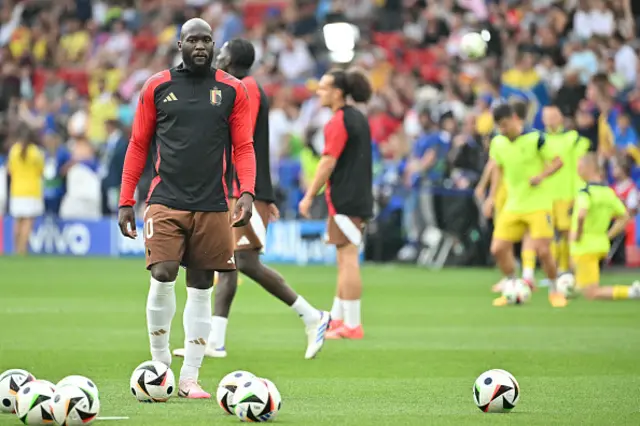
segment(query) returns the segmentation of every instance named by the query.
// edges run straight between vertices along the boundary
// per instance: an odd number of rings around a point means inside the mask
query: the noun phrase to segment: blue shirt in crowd
[[[416,141],[413,148],[412,155],[415,159],[420,159],[430,150],[434,150],[436,155],[436,159],[434,163],[424,174],[417,176],[413,179],[414,185],[420,184],[420,177],[425,177],[432,182],[438,182],[443,178],[446,168],[446,159],[450,146],[451,136],[448,132],[440,131],[442,132],[425,133],[421,134]]]

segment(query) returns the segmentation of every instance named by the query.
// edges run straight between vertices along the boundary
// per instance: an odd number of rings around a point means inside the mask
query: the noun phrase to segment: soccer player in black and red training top
[[[308,341],[305,355],[306,359],[314,358],[324,344],[324,338],[330,319],[329,313],[317,310],[291,288],[280,274],[264,265],[260,260],[260,253],[265,248],[266,230],[268,222],[279,219],[279,212],[275,204],[275,197],[270,176],[269,127],[268,121],[269,105],[267,97],[263,90],[253,77],[249,75],[255,59],[255,51],[252,43],[244,39],[234,39],[224,44],[216,60],[216,67],[229,73],[242,81],[247,89],[251,106],[251,121],[254,126],[253,135],[257,166],[257,174],[255,190],[254,214],[247,226],[234,228],[235,256],[237,269],[294,310],[301,318],[305,324]],[[221,272],[215,290],[215,304],[211,331],[205,356],[220,358],[226,356],[225,341],[229,312],[237,289],[238,277],[237,271]],[[232,202],[239,196],[238,175],[231,169],[229,186],[235,187]],[[184,356],[184,349],[175,349],[174,356]]]
[[[329,209],[329,217],[327,227],[328,243],[336,245],[338,273],[337,282],[337,292],[331,312],[332,319],[326,339],[361,339],[364,335],[360,315],[362,286],[359,264],[359,248],[362,242],[365,222],[373,215],[372,172],[372,150],[370,129],[367,118],[355,107],[348,103],[349,98],[357,103],[368,102],[372,93],[371,84],[365,75],[356,70],[333,70],[324,75],[319,83],[317,93],[323,106],[330,107],[335,114],[324,128],[325,147],[314,178],[299,206],[300,213],[307,218],[313,200],[320,189],[326,184],[325,194]]]
[[[180,264],[186,267],[187,297],[183,320],[185,332],[185,359],[180,373],[179,396],[195,399],[211,398],[198,384],[198,375],[211,329],[213,273],[235,270],[235,264],[231,226],[245,226],[251,219],[256,172],[250,106],[246,89],[239,80],[224,72],[211,67],[213,56],[212,28],[203,20],[195,18],[186,22],[182,28],[178,45],[183,61],[180,65],[152,76],[141,91],[123,171],[118,225],[125,236],[135,239],[134,194],[150,150],[153,156],[154,175],[144,216],[144,234],[147,267],[151,273],[151,282],[147,305],[147,320],[152,359],[170,366],[169,332],[176,309],[175,284]],[[240,184],[240,195],[230,221],[225,174],[232,152]]]

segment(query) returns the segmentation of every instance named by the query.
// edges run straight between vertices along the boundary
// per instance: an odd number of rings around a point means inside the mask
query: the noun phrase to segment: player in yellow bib
[[[476,198],[482,202],[485,201],[493,170],[495,163],[490,157],[485,167],[481,177],[476,187],[475,192]],[[523,266],[523,271],[529,270],[534,271],[536,262],[535,250],[527,235],[524,236],[522,245],[521,262]],[[494,227],[497,222],[498,216],[505,206],[507,198],[506,184],[502,180],[499,184],[494,201],[493,214],[493,219]],[[528,106],[526,102],[519,101],[510,102],[518,121],[524,128],[526,120],[528,116]],[[493,292],[501,292],[505,279],[503,278],[491,288]],[[533,271],[532,276],[528,282],[533,288]],[[500,136],[493,137],[491,143]]]
[[[544,107],[543,114],[543,121],[546,131],[545,135],[547,148],[551,156],[557,156],[562,160],[563,166],[554,174],[548,178],[544,185],[545,190],[548,191],[553,201],[552,217],[556,235],[556,247],[555,251],[559,272],[568,272],[570,268],[569,233],[571,222],[571,212],[575,196],[581,186],[577,174],[577,165],[579,158],[586,154],[590,145],[589,140],[580,136],[576,130],[564,131],[563,126],[564,117],[557,106]]]
[[[496,165],[493,170],[490,195],[483,208],[486,216],[494,209],[497,190],[503,179],[507,192],[507,201],[495,225],[491,251],[506,279],[515,279],[515,260],[513,254],[513,243],[521,241],[527,232],[545,272],[552,283],[549,296],[552,307],[566,307],[566,299],[563,294],[556,291],[555,282],[557,275],[556,265],[550,247],[554,234],[551,215],[552,207],[552,199],[543,187],[542,183],[562,166],[562,161],[557,157],[552,157],[546,146],[544,135],[536,131],[523,133],[523,124],[517,118],[511,105],[505,104],[494,108],[494,120],[499,129],[501,136],[495,139],[490,148],[490,156]],[[494,301],[494,305],[501,306],[507,304],[506,297],[500,297]]]
[[[587,154],[580,159],[578,169],[581,176],[587,183],[577,194],[572,217],[571,230],[571,252],[575,268],[576,284],[578,290],[588,299],[640,299],[640,282],[636,281],[632,286],[599,286],[600,280],[600,261],[607,256],[610,249],[610,241],[623,232],[630,217],[624,204],[617,196],[614,190],[602,183],[602,174],[595,154]]]

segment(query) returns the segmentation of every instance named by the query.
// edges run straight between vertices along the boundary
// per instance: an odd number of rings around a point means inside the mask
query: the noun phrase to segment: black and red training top
[[[252,76],[247,76],[241,80],[247,89],[251,112],[251,120],[253,127],[253,133],[254,147],[256,158],[256,173],[255,196],[255,200],[271,203],[275,202],[275,196],[271,178],[270,165],[269,130],[269,103],[268,98],[263,89]],[[233,168],[230,172],[230,177],[234,189],[233,196],[237,198],[240,193],[240,186],[237,174]]]
[[[325,193],[330,215],[341,214],[353,217],[367,219],[373,216],[373,204],[372,183],[373,179],[372,160],[372,149],[371,132],[367,118],[357,108],[350,106],[345,106],[336,112],[324,128],[325,146],[323,154],[337,159],[336,165],[328,181]]]
[[[157,73],[146,82],[141,92],[124,165],[120,201],[120,206],[131,206],[135,204],[134,193],[151,150],[154,176],[147,199],[147,204],[159,204],[179,210],[194,211],[228,211],[228,191],[225,175],[233,153],[233,162],[236,166],[241,193],[254,194],[256,175],[255,155],[253,145],[253,127],[247,90],[239,80],[224,72],[213,68],[206,75],[194,74],[182,65]]]

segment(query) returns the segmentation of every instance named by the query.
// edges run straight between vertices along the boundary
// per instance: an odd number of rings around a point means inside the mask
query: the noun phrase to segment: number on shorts
[[[154,219],[150,218],[145,221],[144,229],[145,233],[145,238],[149,239],[152,238],[153,234],[153,220]]]

